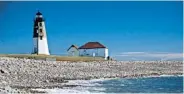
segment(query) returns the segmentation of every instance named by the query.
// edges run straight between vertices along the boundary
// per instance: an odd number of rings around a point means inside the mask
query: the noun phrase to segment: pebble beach
[[[95,61],[87,62],[79,61],[75,62],[69,61],[45,61],[41,60],[25,59],[18,58],[0,57],[0,92],[3,94],[7,94],[8,92],[13,93],[33,93],[37,91],[31,91],[31,89],[38,88],[52,88],[73,87],[76,85],[67,85],[66,83],[70,80],[88,80],[92,79],[109,78],[123,78],[144,77],[149,76],[170,75],[183,75],[183,62],[181,61]],[[46,92],[41,92],[44,93]]]

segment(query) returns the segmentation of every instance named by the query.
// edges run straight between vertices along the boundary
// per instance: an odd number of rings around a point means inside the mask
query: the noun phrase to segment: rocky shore
[[[128,77],[132,78],[133,77],[151,76],[168,75],[183,75],[183,62],[181,61],[101,61],[85,62],[57,61],[45,61],[29,59],[12,58],[4,57],[0,57],[0,92],[4,93],[5,94],[8,92],[24,93],[27,92],[37,92],[35,91],[31,91],[31,88],[52,88],[59,87],[57,88],[76,86],[74,85],[66,85],[67,81],[70,80],[81,79],[83,80],[103,78]]]

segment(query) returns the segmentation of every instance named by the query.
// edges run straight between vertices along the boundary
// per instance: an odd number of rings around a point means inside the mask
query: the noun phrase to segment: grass
[[[70,56],[64,56],[50,55],[41,55],[27,54],[0,54],[0,57],[9,57],[22,58],[35,59],[39,59],[46,60],[46,58],[49,59],[47,58],[51,59],[55,59],[57,61],[99,61],[100,60],[101,61],[105,59],[101,57],[94,57],[96,58],[92,57],[86,57],[78,56],[74,57]]]

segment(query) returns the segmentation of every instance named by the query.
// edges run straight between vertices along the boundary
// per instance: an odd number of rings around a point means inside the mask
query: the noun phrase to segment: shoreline
[[[69,81],[65,83],[65,85],[58,87],[53,87],[47,88],[49,87],[42,88],[38,87],[38,88],[31,87],[28,89],[27,90],[23,89],[22,89],[15,87],[11,88],[13,87],[7,87],[10,89],[5,89],[5,91],[10,90],[8,91],[15,92],[19,91],[19,92],[24,94],[29,93],[48,93],[50,94],[51,92],[51,90],[55,90],[56,89],[61,90],[67,87],[68,89],[71,88],[79,86],[81,86],[87,83],[88,84],[95,82],[102,81],[112,80],[121,79],[135,79],[150,78],[155,78],[160,77],[158,78],[163,77],[184,77],[184,75],[174,75],[176,74],[172,75],[166,75],[162,74],[164,75],[152,75],[148,76],[136,77],[129,77],[121,78],[123,77],[109,78],[101,78],[97,79],[83,80],[78,79],[74,80],[66,80]]]
[[[111,80],[126,79],[138,79],[147,78],[145,79],[149,78],[153,78],[168,77],[184,77],[184,75],[158,75],[160,76],[156,75],[152,75],[148,76],[137,77],[127,78],[118,78],[120,77],[114,78],[101,78],[97,79],[83,80],[68,80],[69,82],[65,84],[70,85],[76,85],[76,87],[79,86],[84,86],[88,85],[89,87],[89,85],[95,83],[93,82],[97,82],[101,81],[99,82]],[[66,89],[65,87],[61,88],[48,88],[42,89],[44,88],[31,89],[34,90],[36,92],[42,92],[52,94],[54,91],[55,90],[59,92],[60,92],[60,91],[64,93],[72,91],[78,93],[76,92],[81,93],[81,92],[77,91],[76,91],[72,89],[74,87],[69,87]],[[91,93],[89,92],[83,92],[84,93]],[[67,89],[68,91],[66,91]]]
[[[67,80],[69,81],[65,84],[72,84],[79,81],[79,82],[82,81],[87,81],[91,82],[102,81],[109,80],[122,79],[136,79],[147,78],[151,78],[164,77],[184,77],[184,75],[168,75],[162,74],[164,75],[152,75],[148,76],[136,77],[128,77],[122,78],[124,77],[109,78],[101,78],[97,79],[83,80],[78,80],[80,79],[72,80]]]
[[[109,80],[122,79],[138,79],[147,78],[151,78],[164,77],[184,77],[184,75],[177,75],[173,74],[175,75],[170,74],[172,75],[168,75],[162,74],[164,75],[153,75],[138,77],[128,77],[122,78],[124,77],[109,78],[101,78],[97,79],[83,80],[78,80],[80,79],[72,80],[67,80],[69,81],[65,84],[71,84],[74,85],[72,84],[76,82],[87,81],[91,82],[102,81]],[[76,85],[76,84],[75,83],[75,85]]]
[[[4,57],[0,57],[0,89],[0,90],[4,91],[1,88],[4,88],[8,86],[14,89],[16,89],[30,92],[29,90],[33,88],[52,88],[59,87],[57,88],[70,87],[74,87],[78,85],[66,85],[69,81],[76,80],[85,80],[104,79],[129,78],[137,78],[158,76],[171,75],[183,75],[183,62],[181,61],[135,61],[137,62],[131,61],[94,61],[88,62],[78,61],[74,62],[68,61],[70,62],[64,61],[47,61],[28,59],[12,58]],[[9,92],[12,90],[8,90]]]

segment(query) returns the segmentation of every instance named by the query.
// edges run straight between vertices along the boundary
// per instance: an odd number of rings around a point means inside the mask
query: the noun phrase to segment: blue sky
[[[156,58],[158,59],[160,55],[164,57],[170,54],[176,56],[182,54],[183,46],[183,37],[182,10],[182,2],[162,2],[160,1],[148,2],[95,2],[35,2],[0,2],[1,7],[0,10],[0,53],[29,53],[32,51],[33,39],[32,41],[33,27],[33,20],[38,9],[42,13],[46,21],[46,26],[49,48],[51,50],[51,54],[65,54],[68,47],[73,44],[80,46],[87,42],[92,41],[98,41],[108,47],[110,52],[109,52],[111,56],[122,59],[124,58],[129,59],[144,59],[149,57],[142,57],[144,58],[136,57],[132,58],[131,54],[132,55],[137,55],[137,53],[146,53],[153,54],[150,56],[155,56],[155,52],[158,56]],[[129,54],[129,58],[125,56]]]

